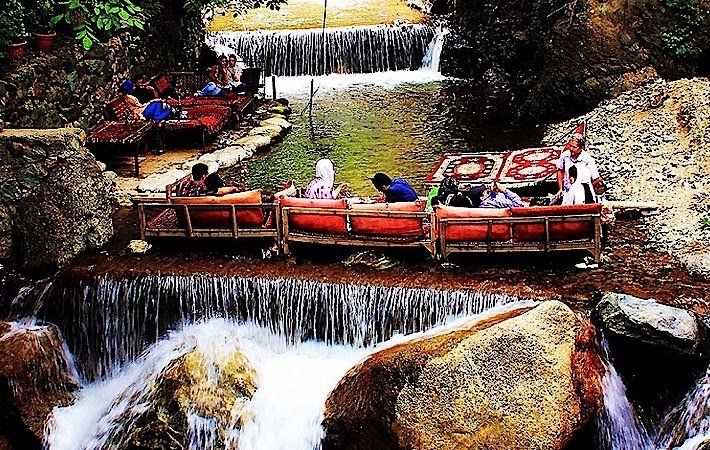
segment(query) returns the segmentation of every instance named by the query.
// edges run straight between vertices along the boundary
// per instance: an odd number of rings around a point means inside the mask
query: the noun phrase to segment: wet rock
[[[155,398],[125,436],[120,436],[120,443],[117,448],[126,449],[130,448],[161,449],[175,448],[175,443],[186,442],[189,416],[215,421],[218,434],[218,441],[214,448],[225,448],[225,443],[230,441],[229,429],[239,430],[243,423],[250,418],[249,403],[256,389],[256,373],[244,355],[236,351],[218,361],[209,361],[200,350],[193,350],[172,363],[159,378],[155,390]]]
[[[269,137],[269,144],[278,138],[282,135],[282,128],[278,126],[270,125],[253,128],[249,133],[250,136]]]
[[[684,354],[698,355],[705,349],[705,345],[698,321],[695,315],[686,310],[661,304],[652,299],[641,299],[629,295],[613,293],[606,293],[593,311],[593,317],[596,323],[613,334]]]
[[[270,146],[272,142],[272,138],[269,136],[258,135],[256,132],[252,134],[253,129],[249,136],[239,140],[236,143],[240,145],[253,146],[256,151],[266,148]]]
[[[138,186],[137,190],[140,192],[165,192],[166,186],[179,180],[189,174],[189,170],[172,169],[166,172],[151,175],[145,178]]]
[[[278,114],[286,116],[291,114],[292,110],[289,106],[273,106],[268,109],[268,112],[275,114]]]
[[[131,240],[127,247],[127,252],[131,254],[146,254],[151,247],[149,243],[143,240]]]
[[[530,310],[524,308],[494,315],[448,332],[403,343],[377,352],[349,371],[328,397],[324,415],[323,449],[561,449],[588,425],[601,404],[600,380],[603,369],[594,344],[594,329],[589,322],[576,316],[569,308],[560,302],[548,301]]]
[[[273,126],[280,127],[284,133],[292,128],[292,124],[287,120],[276,117],[273,117],[259,122],[261,126]]]
[[[55,325],[40,325],[0,322],[0,445],[4,439],[10,446],[0,448],[19,449],[42,448],[45,425],[53,407],[70,405],[74,398],[73,392],[79,387],[75,372],[68,358],[61,334]]]
[[[6,236],[13,245],[0,247],[0,257],[14,259],[24,266],[32,268],[54,268],[66,265],[73,257],[86,250],[102,246],[113,234],[111,194],[114,190],[112,182],[103,176],[94,157],[84,146],[85,134],[79,129],[64,128],[43,130],[4,130],[0,135],[0,156],[3,162],[0,166],[0,206],[0,213],[9,214],[12,234]]]

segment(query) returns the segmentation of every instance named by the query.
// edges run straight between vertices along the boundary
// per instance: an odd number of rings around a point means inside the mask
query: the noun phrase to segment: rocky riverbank
[[[546,142],[553,143],[581,120],[588,120],[588,149],[595,158],[608,188],[607,200],[655,201],[661,206],[657,214],[643,218],[643,227],[647,235],[646,247],[665,252],[679,260],[691,270],[706,275],[710,274],[710,227],[707,221],[710,216],[710,204],[707,199],[710,191],[710,81],[707,77],[672,81],[655,80],[601,104],[589,113],[572,120],[551,127],[546,134]]]
[[[542,117],[560,117],[594,108],[599,101],[610,98],[633,87],[656,72],[665,77],[672,78],[707,74],[708,53],[710,49],[710,12],[706,2],[680,2],[664,0],[645,0],[631,3],[623,0],[582,0],[570,2],[562,0],[519,2],[480,2],[473,0],[461,0],[453,3],[449,20],[451,31],[442,55],[442,70],[444,74],[477,79],[485,87],[512,95],[511,103],[521,116],[536,122]]]
[[[258,152],[263,152],[282,139],[291,130],[292,125],[286,118],[292,113],[287,100],[266,102],[237,129],[224,130],[213,144],[202,153],[192,150],[176,152],[167,152],[158,156],[150,157],[150,161],[142,167],[143,173],[147,173],[146,178],[120,177],[116,182],[121,193],[122,203],[126,206],[131,206],[131,197],[164,193],[167,186],[179,180],[189,174],[192,166],[197,163],[207,163],[210,172],[226,169],[242,164]]]

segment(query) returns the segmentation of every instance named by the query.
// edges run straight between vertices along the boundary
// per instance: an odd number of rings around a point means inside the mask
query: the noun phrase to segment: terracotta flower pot
[[[23,57],[24,55],[27,42],[23,42],[19,43],[15,43],[9,44],[7,51],[7,55],[11,60],[15,60]]]
[[[39,33],[33,33],[35,40],[35,47],[42,52],[49,53],[53,44],[55,38],[57,33],[53,31],[47,34]]]

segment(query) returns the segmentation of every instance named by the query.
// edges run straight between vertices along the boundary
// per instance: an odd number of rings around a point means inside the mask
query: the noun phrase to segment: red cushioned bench
[[[141,237],[145,240],[156,238],[174,237],[189,238],[229,238],[233,239],[252,238],[272,238],[280,243],[280,226],[278,219],[277,205],[270,203],[262,203],[261,191],[254,190],[221,196],[183,197],[171,197],[169,203],[138,203]],[[273,214],[276,220],[266,227],[265,220],[268,214]]]
[[[453,253],[534,252],[545,252],[569,250],[587,250],[598,262],[601,254],[601,204],[588,204],[586,205],[531,207],[505,209],[436,207],[436,226],[441,258],[445,258]]]
[[[429,214],[424,212],[425,201],[406,203],[378,204],[357,204],[349,206],[345,199],[329,200],[321,200],[284,197],[280,199],[283,248],[285,254],[289,254],[291,243],[296,242],[314,244],[371,247],[406,248],[424,248],[434,256],[435,250],[429,224]]]
[[[220,106],[215,106],[203,105],[199,106],[182,107],[181,110],[187,113],[187,118],[173,119],[168,119],[159,123],[159,128],[164,134],[178,132],[182,130],[194,130],[201,134],[202,147],[206,146],[207,138],[214,136],[227,126],[229,122],[231,111],[228,107]]]

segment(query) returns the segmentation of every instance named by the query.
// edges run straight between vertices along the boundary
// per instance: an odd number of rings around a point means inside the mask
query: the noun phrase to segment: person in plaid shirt
[[[209,170],[207,165],[203,163],[197,163],[192,168],[192,173],[190,178],[181,182],[176,186],[175,193],[176,196],[187,197],[193,197],[204,196],[208,194],[208,190],[205,184],[205,180]]]

